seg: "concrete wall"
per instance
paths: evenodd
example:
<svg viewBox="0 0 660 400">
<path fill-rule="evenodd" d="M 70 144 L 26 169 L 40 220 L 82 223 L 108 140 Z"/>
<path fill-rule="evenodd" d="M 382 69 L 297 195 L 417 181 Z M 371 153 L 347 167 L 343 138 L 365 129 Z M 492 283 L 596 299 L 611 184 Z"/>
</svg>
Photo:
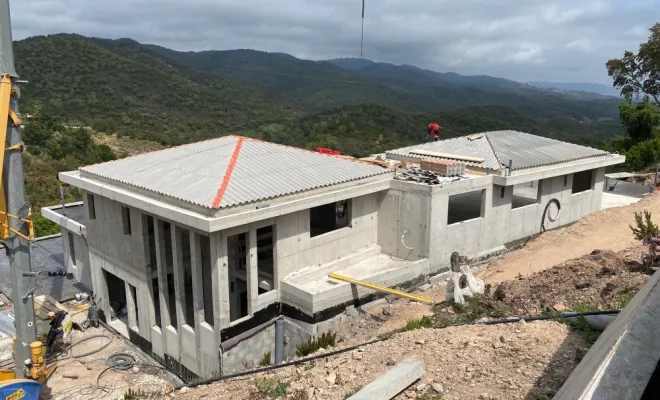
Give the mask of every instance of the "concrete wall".
<svg viewBox="0 0 660 400">
<path fill-rule="evenodd" d="M 68 273 L 73 273 L 75 279 L 83 284 L 89 289 L 93 289 L 92 274 L 90 264 L 89 251 L 86 240 L 79 234 L 75 232 L 72 232 L 63 227 L 61 227 L 63 249 L 64 251 L 64 265 Z M 73 249 L 74 257 L 72 257 L 71 250 L 70 238 L 73 238 Z M 75 263 L 73 259 L 75 256 Z"/>
<path fill-rule="evenodd" d="M 274 363 L 275 351 L 275 325 L 274 323 L 250 337 L 244 340 L 222 354 L 222 373 L 225 375 L 244 371 L 247 369 L 258 367 L 261 360 L 267 352 L 271 352 L 271 363 Z"/>
<path fill-rule="evenodd" d="M 276 279 L 275 287 L 279 290 L 279 280 L 291 273 L 303 268 L 325 264 L 362 249 L 377 244 L 378 212 L 380 201 L 383 195 L 379 193 L 373 193 L 352 199 L 351 226 L 314 237 L 310 237 L 310 226 L 309 209 L 281 216 L 275 219 L 277 244 Z"/>
<path fill-rule="evenodd" d="M 561 213 L 558 221 L 550 222 L 546 214 L 545 227 L 551 229 L 574 222 L 591 213 L 600 210 L 604 178 L 604 168 L 592 170 L 592 185 L 590 190 L 572 194 L 573 174 L 539 180 L 537 202 L 512 210 L 513 186 L 494 185 L 492 177 L 486 176 L 443 185 L 427 186 L 407 182 L 393 181 L 392 188 L 381 203 L 379 211 L 378 242 L 384 253 L 409 260 L 428 257 L 430 261 L 430 271 L 435 272 L 448 266 L 451 253 L 456 251 L 471 258 L 478 257 L 504 249 L 505 245 L 539 233 L 545 208 L 550 200 L 557 199 L 561 205 Z M 447 225 L 447 216 L 450 196 L 472 192 L 478 197 L 481 190 L 485 191 L 481 217 Z M 409 230 L 409 234 L 402 243 L 401 237 L 405 228 Z M 556 210 L 553 206 L 549 212 L 556 215 Z"/>
</svg>

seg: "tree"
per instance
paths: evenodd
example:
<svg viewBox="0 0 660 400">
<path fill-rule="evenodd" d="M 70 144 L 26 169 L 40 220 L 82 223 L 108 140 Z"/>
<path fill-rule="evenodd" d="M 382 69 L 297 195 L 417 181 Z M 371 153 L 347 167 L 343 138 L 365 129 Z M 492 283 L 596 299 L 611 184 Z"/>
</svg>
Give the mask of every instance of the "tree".
<svg viewBox="0 0 660 400">
<path fill-rule="evenodd" d="M 655 104 L 644 101 L 640 103 L 633 103 L 629 101 L 622 103 L 619 107 L 621 121 L 628 135 L 635 143 L 646 140 L 651 138 L 654 130 L 660 123 L 660 110 Z"/>
<path fill-rule="evenodd" d="M 613 86 L 621 90 L 621 95 L 629 100 L 652 99 L 656 104 L 660 104 L 660 23 L 656 23 L 650 30 L 651 34 L 647 42 L 640 45 L 637 54 L 630 51 L 626 51 L 622 59 L 611 59 L 606 64 L 609 76 L 613 77 Z"/>
<path fill-rule="evenodd" d="M 653 223 L 651 213 L 644 209 L 643 214 L 635 212 L 635 221 L 636 227 L 630 226 L 630 228 L 633 232 L 635 239 L 640 240 L 645 240 L 652 237 L 656 237 L 660 231 L 659 226 Z"/>
</svg>

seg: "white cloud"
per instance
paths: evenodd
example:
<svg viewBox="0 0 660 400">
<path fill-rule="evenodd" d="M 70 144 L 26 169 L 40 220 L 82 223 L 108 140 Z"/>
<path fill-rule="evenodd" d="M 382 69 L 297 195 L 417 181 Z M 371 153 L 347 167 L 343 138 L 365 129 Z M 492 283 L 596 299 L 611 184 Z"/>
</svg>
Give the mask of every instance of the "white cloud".
<svg viewBox="0 0 660 400">
<path fill-rule="evenodd" d="M 588 0 L 579 2 L 564 0 L 366 0 L 365 37 L 365 57 L 386 62 L 411 64 L 440 71 L 453 71 L 466 74 L 487 74 L 521 80 L 584 80 L 610 83 L 603 65 L 607 59 L 620 56 L 625 49 L 634 50 L 648 35 L 648 28 L 657 21 L 658 0 L 635 1 L 633 7 L 629 0 Z M 129 37 L 141 42 L 152 43 L 180 50 L 198 50 L 246 48 L 286 53 L 316 59 L 359 56 L 361 0 L 355 0 L 169 0 L 10 0 L 15 40 L 38 34 L 66 32 L 110 38 Z"/>
</svg>

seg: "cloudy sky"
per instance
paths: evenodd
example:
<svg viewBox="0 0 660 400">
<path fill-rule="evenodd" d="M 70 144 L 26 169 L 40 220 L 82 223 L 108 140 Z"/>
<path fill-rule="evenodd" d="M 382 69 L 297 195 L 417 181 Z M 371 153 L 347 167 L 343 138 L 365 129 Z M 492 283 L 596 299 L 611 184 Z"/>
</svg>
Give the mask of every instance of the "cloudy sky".
<svg viewBox="0 0 660 400">
<path fill-rule="evenodd" d="M 411 64 L 443 72 L 450 71 L 466 74 L 487 74 L 523 81 L 534 80 L 611 83 L 603 65 L 608 59 L 619 56 L 627 49 L 633 50 L 648 37 L 648 28 L 660 20 L 660 0 L 366 0 L 364 57 L 377 61 Z M 180 50 L 198 50 L 247 48 L 275 52 L 285 52 L 301 58 L 318 59 L 359 56 L 361 0 L 10 0 L 14 40 L 30 36 L 64 32 L 109 38 L 127 37 Z"/>
</svg>

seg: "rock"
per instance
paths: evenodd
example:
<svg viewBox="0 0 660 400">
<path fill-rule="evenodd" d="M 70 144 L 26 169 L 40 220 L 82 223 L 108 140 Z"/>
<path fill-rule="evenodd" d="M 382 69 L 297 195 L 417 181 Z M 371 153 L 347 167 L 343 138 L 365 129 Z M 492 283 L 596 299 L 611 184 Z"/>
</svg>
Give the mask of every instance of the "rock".
<svg viewBox="0 0 660 400">
<path fill-rule="evenodd" d="M 492 343 L 492 347 L 496 349 L 502 348 L 504 345 L 501 341 L 497 340 Z"/>
<path fill-rule="evenodd" d="M 323 348 L 319 348 L 316 353 L 319 354 L 325 354 L 327 351 Z"/>
<path fill-rule="evenodd" d="M 424 292 L 430 289 L 431 287 L 431 285 L 429 284 L 424 284 L 419 287 L 419 291 Z"/>
<path fill-rule="evenodd" d="M 388 305 L 382 309 L 382 314 L 386 316 L 390 316 L 392 315 L 393 307 L 390 305 Z"/>
<path fill-rule="evenodd" d="M 342 376 L 341 374 L 337 374 L 336 377 L 336 382 L 338 385 L 342 385 L 342 384 L 346 383 L 346 381 Z"/>
<path fill-rule="evenodd" d="M 353 354 L 353 359 L 358 360 L 362 360 L 363 357 L 362 354 L 356 353 Z"/>
<path fill-rule="evenodd" d="M 134 366 L 132 369 L 133 373 L 137 373 L 139 372 L 139 368 L 138 366 Z"/>
<path fill-rule="evenodd" d="M 310 387 L 305 390 L 306 398 L 310 400 L 314 397 L 315 389 L 312 387 Z"/>
<path fill-rule="evenodd" d="M 478 398 L 480 399 L 487 400 L 488 400 L 490 396 L 486 393 L 481 393 L 483 394 L 480 394 Z"/>
<path fill-rule="evenodd" d="M 325 378 L 326 382 L 330 385 L 334 385 L 335 384 L 337 379 L 337 375 L 335 373 L 331 373 Z"/>
<path fill-rule="evenodd" d="M 421 345 L 425 344 L 425 340 L 421 339 L 419 339 L 415 341 L 416 344 Z"/>
<path fill-rule="evenodd" d="M 433 383 L 431 386 L 431 387 L 435 392 L 439 393 L 439 394 L 443 392 L 444 388 L 442 384 L 438 383 Z"/>
<path fill-rule="evenodd" d="M 390 358 L 386 361 L 386 365 L 388 366 L 392 366 L 396 365 L 397 362 L 396 361 L 394 358 Z"/>
<path fill-rule="evenodd" d="M 186 393 L 190 391 L 191 389 L 189 387 L 185 386 L 183 387 L 178 391 L 181 393 Z"/>
<path fill-rule="evenodd" d="M 554 305 L 553 308 L 555 310 L 558 312 L 562 312 L 566 310 L 567 309 L 565 305 L 561 303 L 558 303 Z"/>
<path fill-rule="evenodd" d="M 506 340 L 504 336 L 500 336 L 499 339 L 501 343 L 506 343 Z"/>
<path fill-rule="evenodd" d="M 425 390 L 427 386 L 427 384 L 422 383 L 418 385 L 417 385 L 415 389 L 416 391 L 421 392 Z"/>
<path fill-rule="evenodd" d="M 520 323 L 518 324 L 524 325 L 528 322 L 524 321 L 526 320 L 521 318 L 518 322 Z"/>
</svg>

